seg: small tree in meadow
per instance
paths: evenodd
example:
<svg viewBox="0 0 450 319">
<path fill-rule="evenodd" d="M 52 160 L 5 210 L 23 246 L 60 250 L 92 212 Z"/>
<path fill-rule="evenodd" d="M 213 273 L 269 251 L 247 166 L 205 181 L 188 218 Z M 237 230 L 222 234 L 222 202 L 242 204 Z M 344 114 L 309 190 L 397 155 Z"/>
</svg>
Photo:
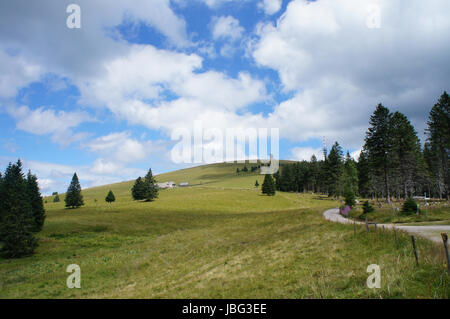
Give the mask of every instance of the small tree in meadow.
<svg viewBox="0 0 450 319">
<path fill-rule="evenodd" d="M 110 190 L 107 195 L 105 199 L 105 201 L 109 203 L 110 205 L 113 202 L 115 202 L 115 197 L 112 191 Z"/>
<path fill-rule="evenodd" d="M 66 193 L 65 202 L 65 206 L 68 208 L 76 208 L 80 207 L 84 204 L 83 197 L 81 193 L 81 186 L 80 184 L 76 173 L 74 173 L 71 183 Z"/>
<path fill-rule="evenodd" d="M 60 202 L 60 198 L 58 193 L 57 192 L 53 200 L 54 203 Z"/>
<path fill-rule="evenodd" d="M 363 211 L 364 214 L 368 214 L 373 212 L 375 211 L 374 207 L 370 205 L 369 201 L 365 201 L 362 207 Z"/>
<path fill-rule="evenodd" d="M 270 174 L 266 174 L 262 186 L 262 193 L 268 195 L 268 196 L 272 196 L 275 195 L 276 189 L 276 187 L 273 179 L 271 175 Z"/>
<path fill-rule="evenodd" d="M 259 187 L 259 183 L 258 180 L 256 180 L 255 185 L 255 187 Z"/>
<path fill-rule="evenodd" d="M 413 215 L 411 214 L 417 213 L 418 209 L 417 203 L 412 198 L 408 198 L 403 204 L 402 209 L 402 214 L 407 215 Z"/>
</svg>

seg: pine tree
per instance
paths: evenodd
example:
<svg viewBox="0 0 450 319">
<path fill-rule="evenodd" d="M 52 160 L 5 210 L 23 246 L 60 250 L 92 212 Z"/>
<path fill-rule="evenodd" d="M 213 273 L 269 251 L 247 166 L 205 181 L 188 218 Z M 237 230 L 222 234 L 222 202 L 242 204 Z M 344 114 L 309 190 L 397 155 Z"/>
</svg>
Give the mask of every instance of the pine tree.
<svg viewBox="0 0 450 319">
<path fill-rule="evenodd" d="M 157 183 L 154 177 L 153 176 L 151 168 L 150 168 L 145 178 L 146 194 L 145 199 L 148 201 L 152 201 L 157 198 L 158 198 L 158 188 Z"/>
<path fill-rule="evenodd" d="M 425 132 L 427 136 L 427 141 L 429 145 L 429 150 L 428 159 L 431 163 L 432 174 L 440 199 L 444 194 L 447 199 L 450 186 L 450 175 L 448 162 L 450 145 L 450 98 L 446 91 L 444 92 L 439 99 L 437 104 L 434 105 L 430 112 Z"/>
<path fill-rule="evenodd" d="M 420 148 L 420 141 L 414 128 L 406 116 L 399 112 L 395 112 L 392 117 L 390 126 L 392 139 L 392 149 L 391 147 L 392 154 L 393 170 L 397 171 L 399 177 L 404 200 L 408 197 L 408 188 L 413 187 L 415 173 L 418 167 L 421 149 Z"/>
<path fill-rule="evenodd" d="M 343 169 L 343 152 L 341 147 L 338 142 L 335 142 L 328 156 L 327 161 L 327 180 L 328 192 L 329 196 L 333 196 L 338 197 L 341 195 L 341 189 Z"/>
<path fill-rule="evenodd" d="M 78 177 L 76 173 L 74 173 L 72 180 L 68 189 L 66 193 L 65 200 L 65 206 L 69 208 L 76 208 L 80 207 L 84 204 L 83 197 L 81 193 L 81 186 L 79 182 Z"/>
<path fill-rule="evenodd" d="M 146 197 L 146 186 L 144 180 L 140 177 L 139 176 L 136 180 L 132 189 L 132 196 L 134 200 L 144 200 Z"/>
<path fill-rule="evenodd" d="M 111 204 L 113 202 L 115 202 L 115 197 L 112 191 L 110 189 L 105 199 L 105 201 Z"/>
<path fill-rule="evenodd" d="M 7 258 L 15 258 L 32 255 L 37 245 L 37 240 L 34 236 L 32 230 L 35 225 L 32 208 L 31 204 L 27 197 L 27 182 L 22 172 L 22 164 L 20 160 L 15 164 L 9 164 L 7 168 L 0 184 L 0 236 L 3 242 L 3 246 L 0 252 Z"/>
<path fill-rule="evenodd" d="M 270 174 L 266 174 L 262 186 L 262 193 L 268 195 L 268 196 L 272 196 L 275 195 L 276 190 L 275 189 L 275 184 L 273 179 L 271 175 Z"/>
<path fill-rule="evenodd" d="M 256 180 L 255 185 L 255 187 L 259 187 L 259 183 L 258 180 Z"/>
<path fill-rule="evenodd" d="M 369 195 L 373 195 L 373 188 L 371 176 L 371 171 L 370 164 L 368 158 L 367 150 L 363 149 L 360 154 L 357 164 L 358 178 L 358 192 L 360 196 L 364 197 L 368 197 Z"/>
<path fill-rule="evenodd" d="M 346 159 L 345 159 L 343 179 L 344 188 L 345 204 L 352 207 L 356 204 L 356 195 L 358 188 L 358 175 L 355 161 L 351 158 L 349 153 L 347 151 Z"/>
<path fill-rule="evenodd" d="M 30 170 L 27 175 L 27 195 L 31 205 L 34 222 L 33 230 L 37 232 L 41 231 L 43 227 L 45 218 L 45 212 L 42 195 L 41 196 L 36 176 L 31 174 Z"/>
<path fill-rule="evenodd" d="M 60 198 L 58 193 L 57 192 L 53 200 L 54 203 L 60 202 Z"/>
<path fill-rule="evenodd" d="M 392 116 L 388 108 L 385 107 L 381 104 L 379 104 L 370 119 L 370 126 L 366 134 L 364 149 L 368 150 L 368 155 L 371 167 L 374 172 L 374 175 L 379 175 L 383 176 L 384 192 L 387 202 L 390 203 L 390 182 L 392 162 L 391 159 L 391 146 L 392 140 L 390 122 Z"/>
<path fill-rule="evenodd" d="M 312 185 L 312 189 L 311 189 L 313 193 L 317 192 L 319 188 L 320 174 L 320 168 L 319 163 L 315 155 L 312 155 L 310 162 L 311 180 Z"/>
</svg>

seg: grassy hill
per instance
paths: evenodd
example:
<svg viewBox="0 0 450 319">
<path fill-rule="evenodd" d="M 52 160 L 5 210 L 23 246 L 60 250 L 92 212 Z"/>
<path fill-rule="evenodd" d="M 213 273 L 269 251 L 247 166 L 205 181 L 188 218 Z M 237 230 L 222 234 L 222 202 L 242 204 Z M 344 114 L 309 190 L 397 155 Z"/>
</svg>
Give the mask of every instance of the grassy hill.
<svg viewBox="0 0 450 319">
<path fill-rule="evenodd" d="M 35 255 L 27 258 L 8 260 L 0 259 L 0 298 L 247 298 L 419 298 L 449 298 L 450 284 L 447 276 L 441 276 L 445 268 L 442 249 L 424 240 L 418 240 L 420 267 L 415 266 L 409 236 L 400 235 L 398 247 L 391 232 L 366 233 L 358 227 L 355 237 L 353 227 L 324 221 L 322 214 L 325 209 L 339 206 L 337 202 L 322 196 L 310 194 L 278 193 L 273 197 L 264 196 L 254 187 L 255 179 L 262 183 L 262 176 L 255 173 L 236 174 L 236 167 L 242 168 L 244 164 L 213 164 L 157 175 L 157 181 L 189 182 L 193 187 L 162 190 L 158 200 L 149 203 L 132 201 L 130 191 L 133 181 L 84 190 L 85 206 L 75 210 L 64 209 L 64 202 L 53 203 L 51 197 L 47 198 L 47 218 L 43 231 L 39 233 L 40 245 Z M 382 288 L 373 290 L 366 287 L 367 266 L 375 263 L 382 267 Z M 66 267 L 72 263 L 81 266 L 82 289 L 68 289 Z M 103 200 L 110 188 L 116 194 L 116 202 L 110 205 Z"/>
</svg>

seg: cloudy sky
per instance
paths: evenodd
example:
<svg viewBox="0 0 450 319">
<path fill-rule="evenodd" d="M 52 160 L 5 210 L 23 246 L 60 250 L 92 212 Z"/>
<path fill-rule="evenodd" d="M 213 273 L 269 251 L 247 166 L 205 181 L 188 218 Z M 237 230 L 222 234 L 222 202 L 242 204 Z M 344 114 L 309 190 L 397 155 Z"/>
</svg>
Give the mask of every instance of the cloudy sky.
<svg viewBox="0 0 450 319">
<path fill-rule="evenodd" d="M 366 0 L 292 0 L 135 0 L 131 1 L 89 0 L 56 1 L 52 0 L 5 0 L 0 2 L 0 163 L 2 171 L 7 163 L 22 158 L 26 168 L 37 173 L 43 194 L 65 190 L 74 171 L 78 173 L 83 187 L 133 179 L 151 167 L 156 174 L 187 166 L 172 162 L 170 154 L 175 142 L 170 139 L 173 130 L 181 127 L 192 128 L 194 121 L 202 121 L 203 126 L 217 128 L 280 128 L 280 159 L 308 159 L 313 153 L 319 153 L 325 135 L 329 145 L 336 140 L 349 152 L 356 154 L 362 145 L 370 114 L 380 102 L 394 111 L 399 110 L 409 117 L 422 138 L 428 112 L 442 92 L 450 89 L 450 2 L 446 0 Z M 81 28 L 68 29 L 66 8 L 73 2 L 81 7 Z"/>
</svg>

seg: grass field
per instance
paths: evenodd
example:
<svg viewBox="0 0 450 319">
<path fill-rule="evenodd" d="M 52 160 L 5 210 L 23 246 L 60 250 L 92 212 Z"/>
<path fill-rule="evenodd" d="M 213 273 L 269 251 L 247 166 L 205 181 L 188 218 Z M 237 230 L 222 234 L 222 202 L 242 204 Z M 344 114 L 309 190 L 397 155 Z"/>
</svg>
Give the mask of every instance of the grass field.
<svg viewBox="0 0 450 319">
<path fill-rule="evenodd" d="M 353 227 L 325 221 L 322 216 L 324 210 L 338 206 L 337 202 L 321 196 L 309 194 L 278 193 L 273 197 L 262 196 L 254 186 L 255 180 L 262 182 L 262 176 L 254 174 L 236 175 L 236 164 L 217 164 L 179 171 L 157 176 L 158 181 L 188 182 L 197 186 L 160 191 L 159 199 L 153 202 L 132 202 L 130 194 L 131 182 L 99 187 L 83 191 L 86 206 L 75 210 L 66 210 L 63 203 L 52 203 L 52 197 L 47 198 L 47 218 L 44 229 L 39 235 L 40 245 L 34 256 L 22 259 L 0 260 L 0 298 L 300 298 L 450 298 L 450 280 L 445 270 L 443 249 L 425 240 L 418 239 L 420 266 L 415 265 L 409 237 L 401 234 L 397 248 L 392 232 L 365 233 L 362 228 L 358 228 L 355 237 Z M 67 289 L 66 284 L 66 266 L 77 263 L 81 268 L 81 289 Z M 365 271 L 370 264 L 381 265 L 382 289 L 368 289 L 365 283 L 369 274 Z M 103 200 L 110 188 L 116 194 L 116 202 L 110 205 Z"/>
</svg>

